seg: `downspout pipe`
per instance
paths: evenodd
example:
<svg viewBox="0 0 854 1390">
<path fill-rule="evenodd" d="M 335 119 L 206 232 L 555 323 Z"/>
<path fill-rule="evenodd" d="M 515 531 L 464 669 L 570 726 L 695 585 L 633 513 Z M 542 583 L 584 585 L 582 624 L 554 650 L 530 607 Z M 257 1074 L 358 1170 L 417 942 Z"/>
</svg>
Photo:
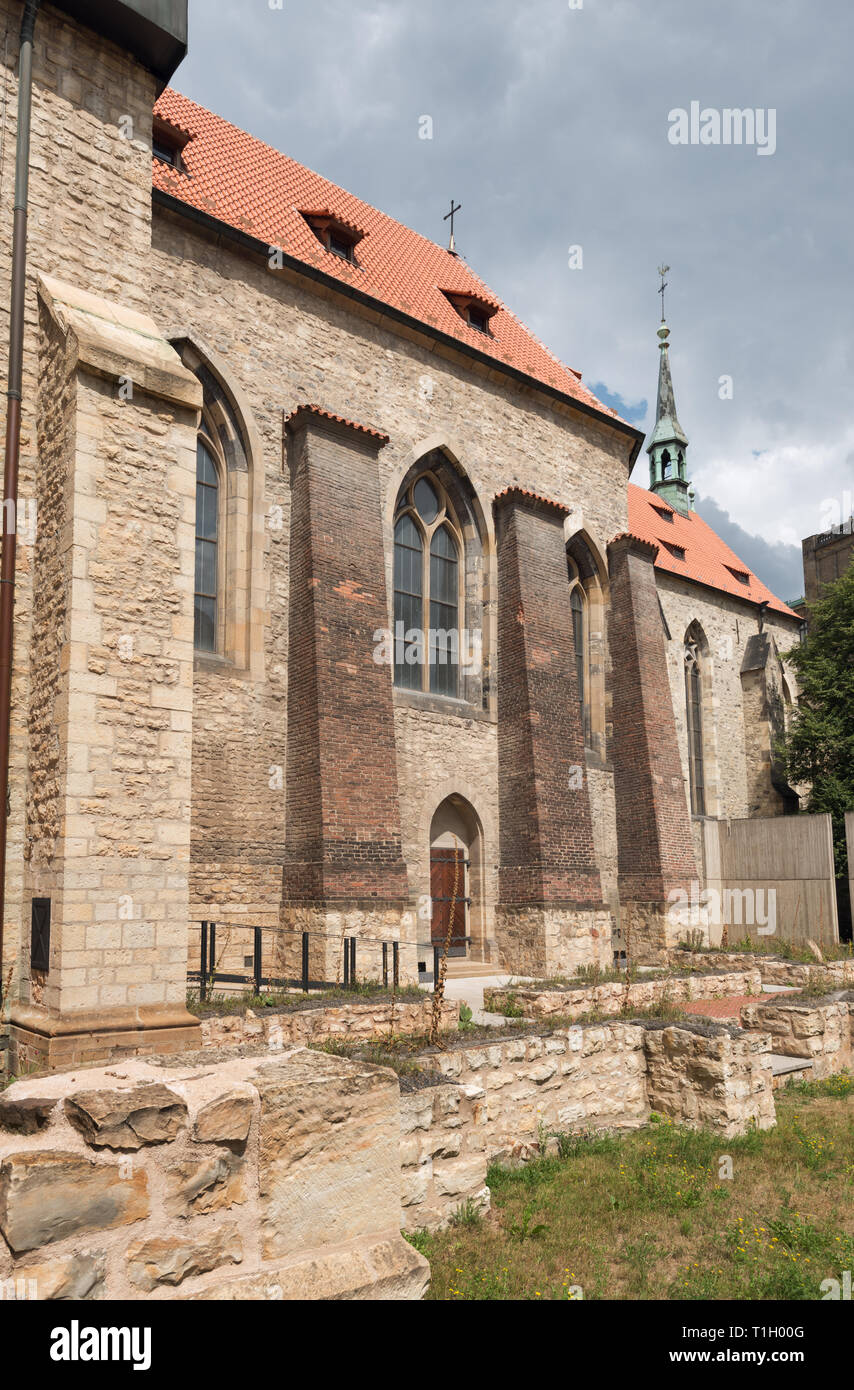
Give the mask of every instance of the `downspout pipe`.
<svg viewBox="0 0 854 1390">
<path fill-rule="evenodd" d="M 7 410 L 5 444 L 2 555 L 0 562 L 0 998 L 5 992 L 3 945 L 5 917 L 5 893 L 10 792 L 9 781 L 12 666 L 19 470 L 26 283 L 28 206 L 32 95 L 33 44 L 36 19 L 42 0 L 26 0 L 21 26 L 18 74 L 18 101 L 7 392 Z"/>
</svg>

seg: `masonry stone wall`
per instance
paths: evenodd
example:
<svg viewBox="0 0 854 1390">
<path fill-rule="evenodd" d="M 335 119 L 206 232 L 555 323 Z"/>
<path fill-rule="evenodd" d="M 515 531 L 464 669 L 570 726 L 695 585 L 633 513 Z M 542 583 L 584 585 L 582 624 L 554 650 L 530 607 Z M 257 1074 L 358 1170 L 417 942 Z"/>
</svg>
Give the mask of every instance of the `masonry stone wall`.
<svg viewBox="0 0 854 1390">
<path fill-rule="evenodd" d="M 489 997 L 490 1007 L 498 1012 L 512 1001 L 529 1018 L 561 1017 L 574 1019 L 594 1013 L 607 1016 L 634 1010 L 647 1010 L 661 1003 L 676 1004 L 698 999 L 721 998 L 761 994 L 762 978 L 758 967 L 732 968 L 715 974 L 609 983 L 579 987 L 524 985 L 492 991 Z"/>
<path fill-rule="evenodd" d="M 12 709 L 5 967 L 14 966 L 12 998 L 27 966 L 22 954 L 28 943 L 29 907 L 24 901 L 25 887 L 27 773 L 32 758 L 28 733 L 32 683 L 29 658 L 32 640 L 41 640 L 33 631 L 33 567 L 41 489 L 37 419 L 38 386 L 44 364 L 40 362 L 38 275 L 61 275 L 75 285 L 141 310 L 148 305 L 151 228 L 151 128 L 157 80 L 124 52 L 47 4 L 37 18 L 33 55 L 32 145 L 25 327 Z M 0 26 L 7 37 L 0 60 L 0 97 L 5 115 L 5 137 L 0 144 L 0 179 L 4 190 L 12 190 L 15 180 L 18 40 L 22 8 L 15 0 L 0 0 Z M 11 214 L 0 227 L 0 283 L 8 288 L 11 273 Z M 9 295 L 6 287 L 0 297 L 0 342 L 8 342 Z M 52 766 L 49 746 L 44 761 L 35 765 L 50 779 Z M 5 395 L 0 400 L 0 433 L 5 432 Z"/>
<path fill-rule="evenodd" d="M 440 1054 L 420 1057 L 420 1063 L 444 1078 L 446 1084 L 405 1092 L 401 1098 L 401 1161 L 404 1222 L 407 1230 L 445 1226 L 463 1206 L 485 1211 L 491 1200 L 486 1178 L 490 1162 L 523 1163 L 553 1150 L 561 1133 L 632 1130 L 648 1123 L 651 1110 L 687 1127 L 708 1127 L 729 1136 L 745 1133 L 751 1125 L 769 1129 L 776 1121 L 768 1036 L 715 1025 L 665 1025 L 612 1022 L 451 1048 Z"/>
<path fill-rule="evenodd" d="M 0 1296 L 47 1300 L 189 1299 L 196 1300 L 419 1299 L 430 1277 L 427 1262 L 401 1238 L 400 1099 L 394 1073 L 316 1052 L 298 1050 L 274 1056 L 163 1066 L 137 1060 L 116 1068 L 17 1082 L 0 1099 Z"/>
<path fill-rule="evenodd" d="M 454 1047 L 419 1058 L 420 1065 L 466 1088 L 469 1099 L 481 1101 L 482 1108 L 472 1116 L 484 1128 L 484 1148 L 489 1160 L 518 1160 L 533 1156 L 548 1133 L 583 1128 L 633 1129 L 644 1122 L 647 1114 L 642 1030 L 625 1023 L 589 1026 Z"/>
<path fill-rule="evenodd" d="M 401 1168 L 403 1220 L 406 1230 L 435 1229 L 445 1225 L 462 1208 L 483 1212 L 489 1209 L 491 1196 L 486 1180 L 489 1163 L 484 1090 L 478 1085 L 453 1084 L 430 1085 L 401 1095 Z"/>
<path fill-rule="evenodd" d="M 709 951 L 698 956 L 684 951 L 674 951 L 671 956 L 679 969 L 688 969 L 698 960 L 706 967 L 716 969 L 758 969 L 763 983 L 800 989 L 808 985 L 812 989 L 825 988 L 829 991 L 854 988 L 854 957 L 811 963 L 796 962 L 782 957 L 750 952 Z"/>
<path fill-rule="evenodd" d="M 778 996 L 747 1006 L 742 1010 L 741 1021 L 744 1029 L 770 1035 L 772 1050 L 779 1055 L 808 1059 L 811 1063 L 810 1079 L 819 1079 L 838 1074 L 852 1066 L 852 1006 L 846 995 L 825 1001 L 800 999 L 796 997 Z"/>
<path fill-rule="evenodd" d="M 687 732 L 685 701 L 684 640 L 691 623 L 700 624 L 707 645 L 702 653 L 705 774 L 708 816 L 737 819 L 757 814 L 782 814 L 783 798 L 769 796 L 761 809 L 757 809 L 757 780 L 749 766 L 745 742 L 746 724 L 758 721 L 759 709 L 745 710 L 741 670 L 748 640 L 760 630 L 756 606 L 717 591 L 709 591 L 661 571 L 657 576 L 657 586 L 671 638 L 667 645 L 668 670 L 686 795 L 688 791 Z M 768 611 L 765 618 L 765 630 L 773 636 L 781 656 L 798 643 L 799 622 Z M 758 727 L 747 729 L 748 748 L 765 744 L 764 721 L 759 720 Z M 796 699 L 797 685 L 792 670 L 784 665 L 784 673 L 791 698 Z"/>
<path fill-rule="evenodd" d="M 776 1121 L 768 1034 L 742 1032 L 735 1028 L 684 1024 L 676 1027 L 645 1025 L 648 1101 L 652 1110 L 689 1127 L 712 1127 L 730 1136 L 744 1133 L 750 1124 L 762 1130 L 772 1128 Z"/>
<path fill-rule="evenodd" d="M 388 999 L 256 1016 L 251 1010 L 239 1015 L 213 1016 L 202 1018 L 200 1028 L 201 1046 L 218 1049 L 261 1044 L 273 1049 L 334 1039 L 347 1040 L 386 1038 L 390 1036 L 419 1036 L 429 1034 L 432 1017 L 433 997 L 425 994 L 423 1002 L 399 1000 L 392 1006 Z M 440 1031 L 446 1033 L 456 1029 L 459 1021 L 459 1003 L 446 1000 L 441 1006 Z"/>
</svg>

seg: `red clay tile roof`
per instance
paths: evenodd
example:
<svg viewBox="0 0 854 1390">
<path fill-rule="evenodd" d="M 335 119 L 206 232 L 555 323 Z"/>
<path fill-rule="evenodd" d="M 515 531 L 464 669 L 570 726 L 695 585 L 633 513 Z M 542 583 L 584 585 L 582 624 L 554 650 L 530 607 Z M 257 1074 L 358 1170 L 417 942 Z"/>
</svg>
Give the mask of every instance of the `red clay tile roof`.
<svg viewBox="0 0 854 1390">
<path fill-rule="evenodd" d="M 314 404 L 306 403 L 295 408 L 286 419 L 285 424 L 290 424 L 302 415 L 306 414 L 316 416 L 340 424 L 378 440 L 387 445 L 390 440 L 390 436 L 373 428 L 354 422 Z"/>
<path fill-rule="evenodd" d="M 509 501 L 519 501 L 523 503 L 533 503 L 540 507 L 555 511 L 565 517 L 569 514 L 569 507 L 544 496 L 518 486 L 509 486 L 496 494 L 493 500 L 494 506 Z"/>
<path fill-rule="evenodd" d="M 582 384 L 579 373 L 560 362 L 493 294 L 461 259 L 171 89 L 166 89 L 155 106 L 155 114 L 192 136 L 182 153 L 186 174 L 158 161 L 153 161 L 153 184 L 158 190 L 298 260 L 567 395 L 616 421 L 619 417 Z M 323 248 L 299 210 L 327 209 L 337 218 L 366 232 L 353 265 Z M 475 296 L 500 308 L 490 321 L 489 336 L 468 324 L 448 301 L 447 292 Z"/>
<path fill-rule="evenodd" d="M 667 505 L 663 498 L 630 483 L 628 489 L 628 512 L 630 529 L 637 536 L 659 547 L 655 565 L 657 569 L 701 583 L 728 594 L 756 603 L 767 601 L 773 611 L 797 619 L 798 615 L 767 588 L 711 528 L 694 511 L 687 517 Z M 685 559 L 680 559 L 667 549 L 668 544 L 685 549 Z M 747 576 L 746 584 L 735 578 L 734 570 Z M 673 515 L 671 522 L 660 515 L 661 510 Z"/>
</svg>

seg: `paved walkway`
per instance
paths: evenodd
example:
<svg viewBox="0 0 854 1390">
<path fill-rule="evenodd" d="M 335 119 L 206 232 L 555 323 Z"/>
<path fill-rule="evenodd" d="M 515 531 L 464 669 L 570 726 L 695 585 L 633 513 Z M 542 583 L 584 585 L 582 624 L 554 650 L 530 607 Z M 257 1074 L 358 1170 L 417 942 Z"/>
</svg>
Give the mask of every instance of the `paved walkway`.
<svg viewBox="0 0 854 1390">
<path fill-rule="evenodd" d="M 678 1006 L 687 1014 L 697 1014 L 716 1019 L 729 1019 L 740 1020 L 741 1010 L 745 1005 L 756 1002 L 756 996 L 731 996 L 723 998 L 703 1000 L 694 1000 Z"/>
</svg>

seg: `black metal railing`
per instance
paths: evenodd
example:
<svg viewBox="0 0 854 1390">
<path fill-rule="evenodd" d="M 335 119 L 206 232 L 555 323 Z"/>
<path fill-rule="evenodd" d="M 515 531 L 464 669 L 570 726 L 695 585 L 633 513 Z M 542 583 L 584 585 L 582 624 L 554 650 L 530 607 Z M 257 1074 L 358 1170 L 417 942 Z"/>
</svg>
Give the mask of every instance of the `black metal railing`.
<svg viewBox="0 0 854 1390">
<path fill-rule="evenodd" d="M 214 987 L 223 984 L 234 984 L 252 988 L 258 997 L 266 989 L 301 989 L 305 994 L 313 990 L 356 989 L 360 980 L 357 952 L 359 946 L 381 946 L 381 970 L 383 987 L 388 988 L 391 980 L 396 990 L 400 983 L 400 942 L 361 936 L 343 937 L 341 943 L 343 957 L 341 975 L 334 981 L 312 978 L 310 966 L 312 938 L 322 945 L 324 957 L 330 938 L 321 933 L 300 932 L 300 976 L 265 974 L 263 957 L 264 933 L 274 934 L 279 944 L 285 939 L 292 941 L 294 933 L 282 933 L 280 928 L 251 926 L 243 924 L 225 924 L 222 929 L 230 935 L 236 932 L 251 932 L 253 936 L 252 972 L 239 974 L 219 969 L 217 962 L 217 938 L 218 924 L 210 919 L 195 925 L 200 926 L 199 970 L 188 970 L 188 982 L 198 984 L 201 1003 L 205 1002 Z"/>
</svg>

